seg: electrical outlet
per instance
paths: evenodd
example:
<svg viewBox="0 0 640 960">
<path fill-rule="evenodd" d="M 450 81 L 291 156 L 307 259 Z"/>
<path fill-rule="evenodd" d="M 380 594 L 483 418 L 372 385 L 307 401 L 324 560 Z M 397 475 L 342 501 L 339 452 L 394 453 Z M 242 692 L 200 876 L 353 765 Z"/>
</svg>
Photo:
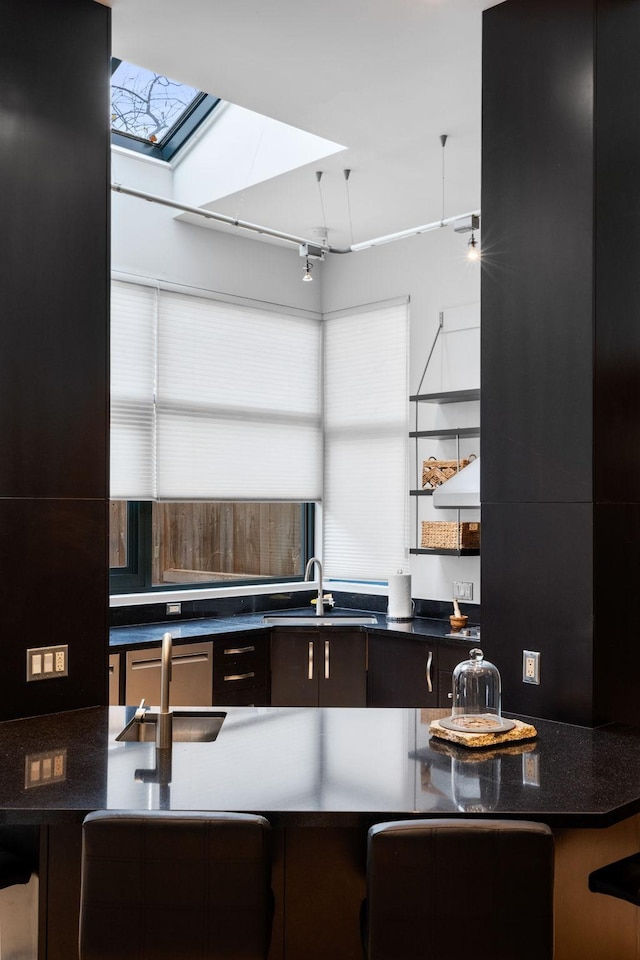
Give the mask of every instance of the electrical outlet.
<svg viewBox="0 0 640 960">
<path fill-rule="evenodd" d="M 473 599 L 473 582 L 453 582 L 453 598 L 457 600 L 470 601 Z"/>
<path fill-rule="evenodd" d="M 539 755 L 535 752 L 531 753 L 526 753 L 522 755 L 522 781 L 524 785 L 533 786 L 540 786 Z"/>
<path fill-rule="evenodd" d="M 166 604 L 166 615 L 172 615 L 181 614 L 181 602 L 172 602 Z"/>
<path fill-rule="evenodd" d="M 54 679 L 68 676 L 68 644 L 48 647 L 34 648 L 27 649 L 27 682 L 38 680 Z"/>
<path fill-rule="evenodd" d="M 540 684 L 540 652 L 524 650 L 523 653 L 523 682 L 535 684 Z"/>
</svg>

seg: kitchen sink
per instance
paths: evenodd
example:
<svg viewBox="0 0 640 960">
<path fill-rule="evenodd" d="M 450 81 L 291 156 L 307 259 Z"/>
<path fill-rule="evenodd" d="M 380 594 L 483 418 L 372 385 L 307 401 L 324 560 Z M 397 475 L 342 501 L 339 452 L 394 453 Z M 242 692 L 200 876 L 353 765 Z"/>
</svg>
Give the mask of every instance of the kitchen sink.
<svg viewBox="0 0 640 960">
<path fill-rule="evenodd" d="M 207 710 L 199 711 L 188 711 L 172 710 L 172 736 L 173 742 L 211 742 L 216 739 L 226 716 L 224 712 Z M 157 721 L 158 713 L 146 712 L 143 719 L 138 719 L 134 716 L 131 720 L 116 737 L 116 741 L 133 742 L 156 742 Z"/>
<path fill-rule="evenodd" d="M 373 616 L 351 616 L 345 615 L 328 616 L 306 615 L 294 615 L 290 616 L 282 615 L 265 615 L 262 619 L 263 623 L 272 625 L 309 626 L 347 626 L 368 625 L 377 624 L 377 617 Z"/>
</svg>

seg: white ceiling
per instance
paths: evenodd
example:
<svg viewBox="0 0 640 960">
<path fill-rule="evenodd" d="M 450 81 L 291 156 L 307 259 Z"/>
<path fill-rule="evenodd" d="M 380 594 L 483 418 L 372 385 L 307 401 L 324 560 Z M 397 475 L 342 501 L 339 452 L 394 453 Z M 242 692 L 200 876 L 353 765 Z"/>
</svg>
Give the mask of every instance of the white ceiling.
<svg viewBox="0 0 640 960">
<path fill-rule="evenodd" d="M 480 208 L 481 58 L 482 9 L 496 5 L 496 0 L 323 0 L 314 5 L 294 0 L 112 0 L 114 55 L 346 146 L 345 151 L 241 191 L 242 219 L 311 238 L 313 229 L 326 225 L 330 244 L 343 246 L 439 219 L 442 214 L 442 151 L 439 134 L 449 134 L 445 152 L 445 217 Z M 236 217 L 238 195 L 216 200 L 212 209 Z M 315 170 L 323 170 L 321 183 L 324 219 Z M 347 193 L 343 169 L 351 169 Z"/>
</svg>

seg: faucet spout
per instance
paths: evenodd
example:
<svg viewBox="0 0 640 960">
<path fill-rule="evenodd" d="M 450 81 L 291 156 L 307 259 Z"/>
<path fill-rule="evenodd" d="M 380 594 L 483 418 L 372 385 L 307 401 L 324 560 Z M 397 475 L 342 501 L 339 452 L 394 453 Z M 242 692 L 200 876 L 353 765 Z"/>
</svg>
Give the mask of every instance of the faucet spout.
<svg viewBox="0 0 640 960">
<path fill-rule="evenodd" d="M 318 593 L 316 605 L 316 616 L 324 616 L 323 576 L 323 570 L 321 562 L 317 557 L 311 557 L 306 564 L 304 579 L 305 583 L 309 581 L 311 577 L 311 573 L 314 563 L 317 567 L 318 571 Z"/>
<path fill-rule="evenodd" d="M 172 635 L 168 632 L 163 635 L 162 644 L 161 675 L 161 701 L 157 724 L 156 747 L 161 748 L 167 748 L 172 746 L 172 714 L 170 708 L 170 689 L 172 662 Z"/>
</svg>

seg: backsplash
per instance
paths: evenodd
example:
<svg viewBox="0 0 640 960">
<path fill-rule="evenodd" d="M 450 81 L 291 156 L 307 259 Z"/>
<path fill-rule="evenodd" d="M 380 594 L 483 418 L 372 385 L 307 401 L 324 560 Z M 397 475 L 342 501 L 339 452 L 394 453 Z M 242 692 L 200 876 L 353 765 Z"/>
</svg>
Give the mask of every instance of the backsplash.
<svg viewBox="0 0 640 960">
<path fill-rule="evenodd" d="M 266 611 L 293 609 L 308 606 L 311 610 L 311 600 L 317 596 L 317 591 L 313 589 L 308 591 L 285 592 L 281 591 L 271 594 L 258 594 L 249 596 L 210 598 L 180 601 L 180 614 L 167 614 L 167 602 L 110 608 L 110 626 L 114 627 L 150 623 L 159 623 L 215 617 L 222 617 Z M 332 591 L 336 607 L 362 610 L 385 614 L 387 607 L 387 596 Z M 447 619 L 452 611 L 451 602 L 415 599 L 415 616 L 433 619 Z M 461 610 L 469 616 L 470 623 L 480 624 L 480 605 L 459 603 Z"/>
</svg>

